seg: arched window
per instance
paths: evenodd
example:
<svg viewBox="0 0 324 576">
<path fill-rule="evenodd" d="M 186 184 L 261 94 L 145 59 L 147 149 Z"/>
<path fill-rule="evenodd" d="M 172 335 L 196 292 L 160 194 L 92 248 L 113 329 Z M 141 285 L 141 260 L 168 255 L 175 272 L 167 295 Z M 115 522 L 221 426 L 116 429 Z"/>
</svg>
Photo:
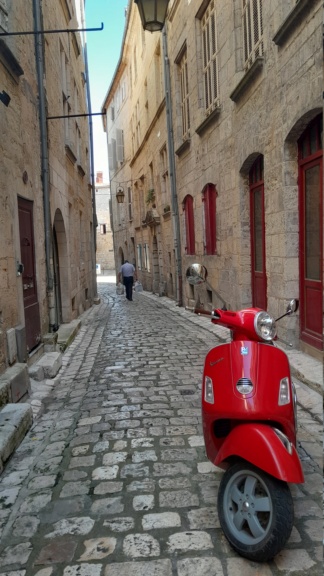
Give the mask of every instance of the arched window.
<svg viewBox="0 0 324 576">
<path fill-rule="evenodd" d="M 205 254 L 211 255 L 216 253 L 216 198 L 217 194 L 215 186 L 212 184 L 207 184 L 203 190 L 202 194 L 202 198 L 204 207 L 204 229 L 205 233 L 204 244 L 204 248 Z"/>
<path fill-rule="evenodd" d="M 185 218 L 186 245 L 185 248 L 187 254 L 195 254 L 195 238 L 194 219 L 193 198 L 191 195 L 187 195 L 183 202 L 183 207 Z"/>
</svg>

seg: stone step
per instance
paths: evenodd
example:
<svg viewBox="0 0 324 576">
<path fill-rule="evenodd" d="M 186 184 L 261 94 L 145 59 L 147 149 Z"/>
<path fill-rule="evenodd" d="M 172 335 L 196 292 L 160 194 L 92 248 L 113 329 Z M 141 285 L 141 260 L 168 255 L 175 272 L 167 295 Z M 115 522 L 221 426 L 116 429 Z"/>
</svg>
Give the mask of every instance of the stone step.
<svg viewBox="0 0 324 576">
<path fill-rule="evenodd" d="M 17 404 L 8 403 L 0 410 L 0 473 L 2 472 L 4 464 L 19 445 L 32 425 L 33 421 L 33 415 L 31 406 L 25 403 Z"/>
<path fill-rule="evenodd" d="M 42 356 L 37 362 L 30 367 L 28 371 L 31 378 L 37 381 L 41 381 L 48 378 L 55 378 L 62 365 L 62 352 L 45 352 Z"/>
</svg>

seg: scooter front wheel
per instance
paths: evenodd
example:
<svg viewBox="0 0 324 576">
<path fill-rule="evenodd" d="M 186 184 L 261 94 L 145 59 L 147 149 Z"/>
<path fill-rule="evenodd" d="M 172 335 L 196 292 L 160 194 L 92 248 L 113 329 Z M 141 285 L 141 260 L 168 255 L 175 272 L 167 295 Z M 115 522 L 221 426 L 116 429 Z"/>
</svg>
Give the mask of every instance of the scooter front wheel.
<svg viewBox="0 0 324 576">
<path fill-rule="evenodd" d="M 292 497 L 287 484 L 267 474 L 246 462 L 239 462 L 229 468 L 222 478 L 218 494 L 218 513 L 221 526 L 226 537 L 234 549 L 241 555 L 251 560 L 260 562 L 272 559 L 284 546 L 291 533 L 294 518 Z"/>
</svg>

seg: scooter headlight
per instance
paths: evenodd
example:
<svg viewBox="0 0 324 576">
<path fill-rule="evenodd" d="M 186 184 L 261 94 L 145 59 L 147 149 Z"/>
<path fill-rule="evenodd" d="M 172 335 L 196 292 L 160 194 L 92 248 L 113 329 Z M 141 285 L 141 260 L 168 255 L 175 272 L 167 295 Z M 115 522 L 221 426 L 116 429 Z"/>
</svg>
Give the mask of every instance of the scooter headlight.
<svg viewBox="0 0 324 576">
<path fill-rule="evenodd" d="M 275 319 L 266 312 L 264 311 L 259 311 L 256 316 L 254 323 L 255 331 L 259 337 L 266 341 L 270 341 L 274 339 L 276 335 L 276 330 Z"/>
</svg>

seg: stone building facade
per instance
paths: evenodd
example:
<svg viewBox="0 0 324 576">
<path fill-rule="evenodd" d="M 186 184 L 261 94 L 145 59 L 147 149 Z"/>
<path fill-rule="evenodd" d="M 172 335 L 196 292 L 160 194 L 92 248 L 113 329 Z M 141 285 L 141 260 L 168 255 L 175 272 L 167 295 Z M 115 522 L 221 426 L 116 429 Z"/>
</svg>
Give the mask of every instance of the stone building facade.
<svg viewBox="0 0 324 576">
<path fill-rule="evenodd" d="M 96 248 L 96 263 L 97 275 L 103 275 L 106 273 L 115 269 L 115 264 L 113 246 L 113 239 L 111 225 L 111 215 L 110 206 L 111 202 L 110 193 L 110 184 L 104 181 L 102 172 L 97 172 L 96 175 L 95 192 L 97 221 Z"/>
<path fill-rule="evenodd" d="M 121 260 L 125 253 L 134 258 L 145 287 L 172 296 L 176 290 L 176 232 L 180 234 L 181 277 L 185 277 L 187 266 L 196 261 L 208 269 L 208 284 L 194 288 L 182 282 L 182 300 L 184 305 L 191 305 L 198 300 L 207 308 L 219 305 L 222 299 L 233 309 L 252 305 L 267 309 L 276 317 L 283 313 L 287 300 L 297 296 L 300 301 L 299 315 L 281 322 L 280 335 L 306 352 L 322 357 L 323 341 L 323 219 L 322 114 L 323 60 L 322 40 L 323 10 L 320 0 L 294 0 L 267 2 L 260 0 L 192 0 L 188 2 L 170 0 L 165 30 L 167 45 L 163 44 L 164 34 L 142 32 L 136 6 L 130 1 L 121 56 L 104 104 L 112 186 L 129 188 L 130 203 L 113 207 L 116 260 Z M 177 203 L 178 217 L 174 218 L 174 198 Z M 170 221 L 164 210 L 171 205 Z M 143 267 L 143 252 L 150 264 Z M 172 130 L 166 128 L 171 115 Z M 172 102 L 168 107 L 168 91 Z M 170 188 L 170 176 L 175 189 Z M 145 206 L 145 197 L 151 202 Z"/>
<path fill-rule="evenodd" d="M 96 293 L 95 254 L 95 230 L 93 222 L 92 191 L 90 180 L 88 122 L 86 117 L 87 106 L 82 36 L 78 31 L 82 22 L 82 3 L 71 0 L 60 0 L 56 2 L 35 0 L 31 2 L 0 0 L 0 31 L 8 35 L 0 37 L 0 89 L 11 97 L 7 106 L 1 103 L 0 216 L 0 374 L 16 363 L 31 362 L 34 354 L 41 352 L 45 335 L 56 331 L 60 324 L 72 321 L 91 304 Z M 51 30 L 59 33 L 46 33 Z"/>
</svg>

